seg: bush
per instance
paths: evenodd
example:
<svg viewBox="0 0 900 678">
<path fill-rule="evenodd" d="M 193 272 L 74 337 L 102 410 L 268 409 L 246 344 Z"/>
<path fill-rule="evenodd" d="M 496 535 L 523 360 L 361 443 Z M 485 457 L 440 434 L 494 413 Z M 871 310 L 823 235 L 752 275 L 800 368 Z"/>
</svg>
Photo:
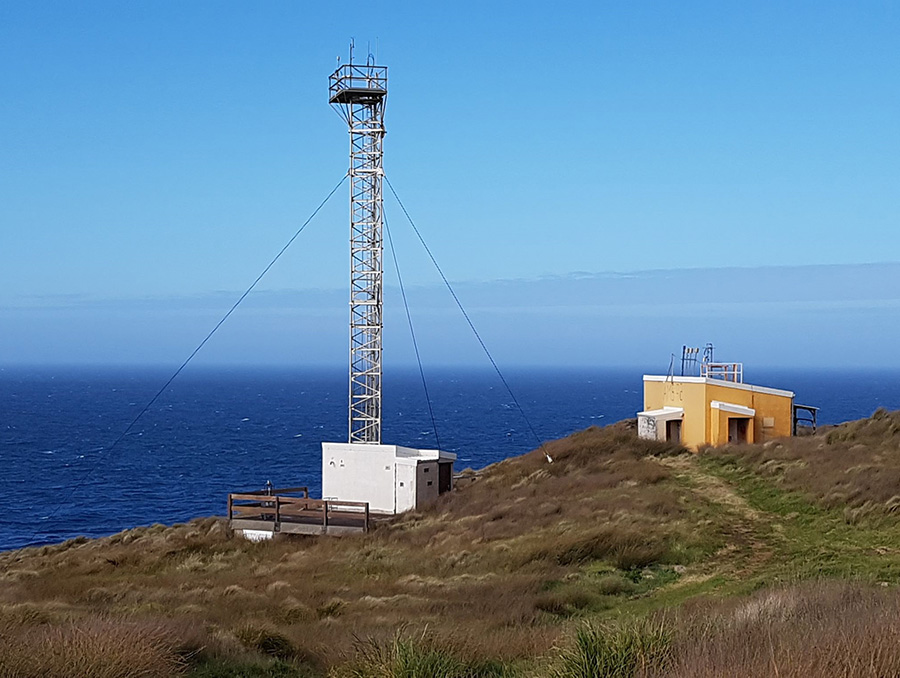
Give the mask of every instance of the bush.
<svg viewBox="0 0 900 678">
<path fill-rule="evenodd" d="M 590 607 L 595 602 L 595 598 L 586 591 L 577 589 L 565 589 L 548 591 L 538 596 L 535 602 L 535 608 L 553 614 L 565 616 Z"/>
<path fill-rule="evenodd" d="M 661 561 L 666 557 L 668 550 L 667 545 L 654 535 L 648 536 L 630 528 L 613 526 L 595 531 L 587 535 L 579 536 L 561 544 L 555 558 L 560 565 L 578 564 L 594 560 L 608 560 L 621 569 L 631 569 L 645 567 Z"/>
<path fill-rule="evenodd" d="M 597 591 L 604 595 L 609 595 L 613 596 L 623 594 L 633 593 L 636 588 L 634 582 L 617 575 L 606 575 L 599 579 L 596 584 Z"/>
<path fill-rule="evenodd" d="M 0 635 L 0 678 L 119 678 L 168 678 L 181 673 L 185 663 L 176 653 L 177 641 L 159 625 L 91 620 L 87 622 L 51 628 L 42 627 L 18 630 L 5 629 Z"/>
<path fill-rule="evenodd" d="M 289 659 L 295 655 L 295 648 L 287 637 L 273 630 L 253 625 L 247 625 L 235 631 L 235 635 L 242 644 L 247 648 L 268 656 L 280 659 Z"/>
<path fill-rule="evenodd" d="M 260 663 L 247 663 L 234 660 L 219 659 L 202 663 L 196 667 L 188 674 L 189 678 L 313 678 L 318 675 L 315 671 L 307 666 L 292 664 L 277 660 Z"/>
<path fill-rule="evenodd" d="M 661 623 L 643 622 L 625 626 L 614 627 L 608 626 L 584 625 L 577 632 L 574 646 L 563 651 L 558 665 L 552 675 L 556 678 L 632 678 L 640 671 L 646 671 L 651 668 L 664 666 L 670 656 L 671 632 Z"/>
<path fill-rule="evenodd" d="M 335 675 L 341 678 L 511 678 L 516 674 L 514 670 L 499 662 L 465 662 L 446 650 L 428 643 L 424 639 L 417 641 L 404 637 L 399 632 L 390 642 L 382 642 L 372 639 L 357 642 L 355 660 L 336 671 Z"/>
<path fill-rule="evenodd" d="M 724 601 L 716 605 L 721 609 L 698 610 L 693 624 L 688 620 L 684 623 L 665 670 L 647 672 L 655 678 L 717 678 L 721 676 L 801 678 L 820 676 L 855 678 L 881 678 L 900 675 L 900 596 L 896 590 L 838 581 L 834 582 L 813 582 L 791 587 L 764 590 L 740 601 Z"/>
</svg>

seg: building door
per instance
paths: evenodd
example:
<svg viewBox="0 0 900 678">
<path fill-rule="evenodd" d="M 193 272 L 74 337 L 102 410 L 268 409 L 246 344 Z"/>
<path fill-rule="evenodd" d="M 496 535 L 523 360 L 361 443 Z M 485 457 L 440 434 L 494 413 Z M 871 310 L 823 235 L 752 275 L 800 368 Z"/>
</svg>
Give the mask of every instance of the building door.
<svg viewBox="0 0 900 678">
<path fill-rule="evenodd" d="M 678 419 L 666 421 L 666 440 L 675 443 L 680 444 L 681 442 L 682 420 Z"/>
<path fill-rule="evenodd" d="M 728 418 L 728 443 L 746 443 L 748 439 L 749 419 L 744 417 L 745 418 Z"/>
<path fill-rule="evenodd" d="M 452 463 L 438 463 L 438 482 L 439 480 L 438 491 L 440 495 L 451 490 L 452 488 Z"/>
</svg>

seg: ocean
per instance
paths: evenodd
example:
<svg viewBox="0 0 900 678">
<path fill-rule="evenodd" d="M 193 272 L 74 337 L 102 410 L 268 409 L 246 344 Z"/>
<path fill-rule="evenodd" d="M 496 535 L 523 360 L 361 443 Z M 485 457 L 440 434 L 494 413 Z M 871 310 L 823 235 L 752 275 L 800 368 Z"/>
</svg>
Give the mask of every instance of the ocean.
<svg viewBox="0 0 900 678">
<path fill-rule="evenodd" d="M 144 368 L 6 368 L 0 369 L 0 529 L 0 550 L 61 541 L 78 535 L 100 536 L 138 525 L 181 522 L 197 516 L 223 515 L 228 492 L 261 489 L 269 480 L 277 487 L 308 485 L 312 496 L 321 496 L 320 442 L 346 440 L 347 379 L 341 369 L 187 369 L 170 387 L 114 450 L 107 449 L 170 376 L 163 370 Z M 388 443 L 432 448 L 437 445 L 458 455 L 457 470 L 480 467 L 535 448 L 535 438 L 496 374 L 488 370 L 442 368 L 427 371 L 437 427 L 437 442 L 417 370 L 391 370 L 385 376 L 383 439 Z M 554 439 L 593 425 L 603 425 L 634 416 L 642 407 L 641 369 L 546 369 L 510 369 L 505 375 L 540 440 Z M 796 391 L 796 402 L 820 407 L 820 425 L 867 417 L 877 408 L 900 409 L 900 371 L 854 370 L 807 371 L 769 369 L 745 373 L 748 382 Z"/>
</svg>

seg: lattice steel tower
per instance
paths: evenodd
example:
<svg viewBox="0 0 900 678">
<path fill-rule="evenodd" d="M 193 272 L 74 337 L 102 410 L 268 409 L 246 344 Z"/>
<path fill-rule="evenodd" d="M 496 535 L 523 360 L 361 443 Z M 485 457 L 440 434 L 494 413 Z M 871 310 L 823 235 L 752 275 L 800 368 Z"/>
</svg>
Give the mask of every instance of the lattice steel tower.
<svg viewBox="0 0 900 678">
<path fill-rule="evenodd" d="M 350 63 L 339 67 L 329 78 L 329 101 L 348 123 L 350 135 L 350 270 L 350 373 L 349 396 L 349 443 L 381 443 L 382 380 L 383 228 L 382 163 L 384 128 L 383 119 L 387 89 L 387 68 L 375 65 L 370 54 L 365 65 L 353 64 L 352 48 Z"/>
</svg>

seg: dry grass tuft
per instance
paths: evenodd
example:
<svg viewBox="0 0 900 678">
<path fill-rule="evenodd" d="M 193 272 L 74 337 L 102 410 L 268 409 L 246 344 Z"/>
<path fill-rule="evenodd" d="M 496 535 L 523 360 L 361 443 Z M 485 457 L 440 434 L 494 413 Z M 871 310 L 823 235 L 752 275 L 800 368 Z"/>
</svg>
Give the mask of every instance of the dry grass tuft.
<svg viewBox="0 0 900 678">
<path fill-rule="evenodd" d="M 264 625 L 246 624 L 235 631 L 234 635 L 246 648 L 264 655 L 280 659 L 292 659 L 296 654 L 296 649 L 287 637 L 270 627 Z"/>
<path fill-rule="evenodd" d="M 166 678 L 181 673 L 185 665 L 183 657 L 179 654 L 180 642 L 174 630 L 155 623 L 127 622 L 94 619 L 81 622 L 52 627 L 0 627 L 0 678 L 69 678 L 73 676 L 88 678 Z"/>
<path fill-rule="evenodd" d="M 877 678 L 900 675 L 900 593 L 896 590 L 877 589 L 849 582 L 821 582 L 761 592 L 749 599 L 717 605 L 719 609 L 695 611 L 693 619 L 685 621 L 678 631 L 679 640 L 674 644 L 671 660 L 663 670 L 644 673 L 647 678 L 710 678 L 724 676 L 747 678 L 807 678 L 811 676 L 827 676 L 831 678 Z"/>
<path fill-rule="evenodd" d="M 576 631 L 574 644 L 562 650 L 558 664 L 550 674 L 555 678 L 633 678 L 667 666 L 671 650 L 672 629 L 664 622 L 642 621 L 628 624 L 612 625 L 585 624 Z"/>
<path fill-rule="evenodd" d="M 802 491 L 812 496 L 825 507 L 847 507 L 847 521 L 853 523 L 865 516 L 891 514 L 900 512 L 900 413 L 879 409 L 869 418 L 843 424 L 815 435 L 772 441 L 759 445 L 733 446 L 707 450 L 707 454 L 722 457 L 737 456 L 742 463 L 761 475 L 774 479 L 790 489 Z"/>
<path fill-rule="evenodd" d="M 461 658 L 451 650 L 435 642 L 428 636 L 411 637 L 401 631 L 388 640 L 371 637 L 354 641 L 353 659 L 332 673 L 337 678 L 511 678 L 518 674 L 511 667 L 495 661 L 468 661 Z"/>
</svg>

